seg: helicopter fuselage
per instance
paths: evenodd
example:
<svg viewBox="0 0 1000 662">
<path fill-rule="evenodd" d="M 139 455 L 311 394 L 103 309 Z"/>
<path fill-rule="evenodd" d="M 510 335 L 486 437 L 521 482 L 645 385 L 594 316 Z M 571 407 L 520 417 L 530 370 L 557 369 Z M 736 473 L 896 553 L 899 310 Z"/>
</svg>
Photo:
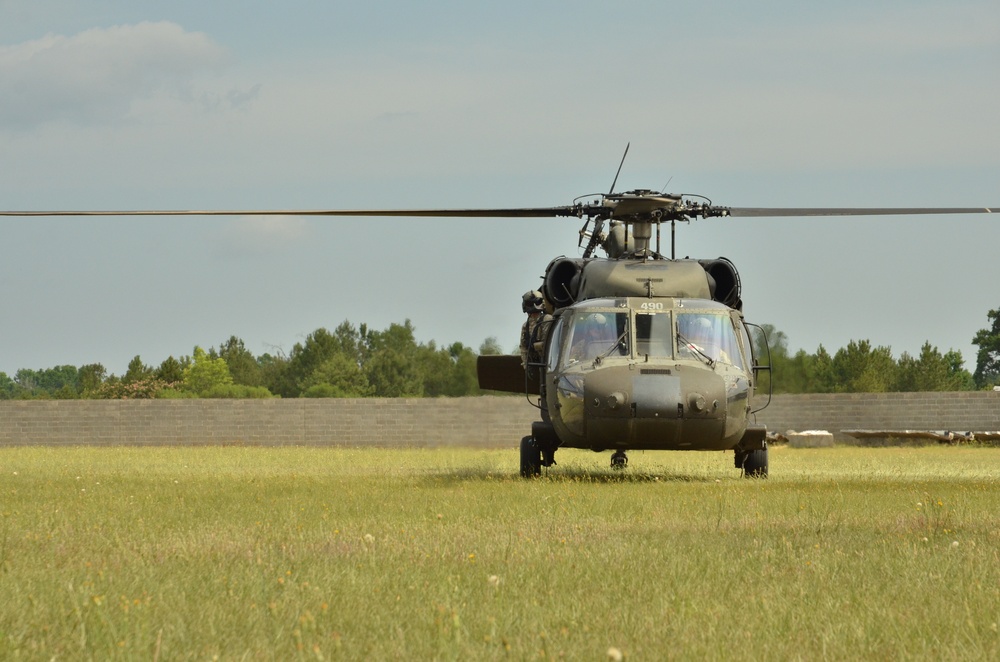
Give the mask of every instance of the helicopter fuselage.
<svg viewBox="0 0 1000 662">
<path fill-rule="evenodd" d="M 601 450 L 728 450 L 738 447 L 747 430 L 754 388 L 750 346 L 740 312 L 712 300 L 665 297 L 588 299 L 561 310 L 548 329 L 544 364 L 538 365 L 543 408 L 555 439 L 546 434 L 544 422 L 533 430 L 541 447 L 552 446 Z M 694 329 L 687 335 L 682 329 Z"/>
</svg>

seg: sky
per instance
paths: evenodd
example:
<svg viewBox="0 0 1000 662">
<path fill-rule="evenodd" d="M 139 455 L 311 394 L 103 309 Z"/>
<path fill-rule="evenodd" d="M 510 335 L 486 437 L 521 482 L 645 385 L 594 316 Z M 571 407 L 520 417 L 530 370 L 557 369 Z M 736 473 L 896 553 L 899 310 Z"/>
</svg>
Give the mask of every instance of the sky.
<svg viewBox="0 0 1000 662">
<path fill-rule="evenodd" d="M 533 207 L 570 204 L 577 196 L 608 191 L 627 143 L 631 146 L 616 189 L 645 188 L 703 195 L 726 206 L 1000 206 L 1000 4 L 994 0 L 794 2 L 450 2 L 313 2 L 89 0 L 0 0 L 0 209 L 244 209 Z M 348 321 L 378 329 L 410 319 L 421 342 L 480 344 L 491 335 L 514 351 L 522 322 L 521 293 L 538 287 L 549 259 L 579 254 L 577 219 L 331 219 L 284 216 L 216 218 L 0 218 L 0 372 L 97 363 L 120 375 L 136 354 L 149 366 L 239 337 L 254 354 L 286 352 L 315 330 Z M 933 217 L 709 219 L 678 227 L 678 256 L 731 258 L 741 273 L 745 316 L 785 332 L 791 350 L 837 349 L 862 338 L 916 356 L 924 343 L 961 352 L 970 371 L 976 369 L 972 338 L 1000 303 L 1000 215 Z"/>
</svg>

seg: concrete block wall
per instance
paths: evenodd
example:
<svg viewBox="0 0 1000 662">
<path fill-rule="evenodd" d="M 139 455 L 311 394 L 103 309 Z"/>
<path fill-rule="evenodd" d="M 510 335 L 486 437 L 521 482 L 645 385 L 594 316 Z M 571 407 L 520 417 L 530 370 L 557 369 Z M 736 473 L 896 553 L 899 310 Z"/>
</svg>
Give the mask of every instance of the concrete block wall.
<svg viewBox="0 0 1000 662">
<path fill-rule="evenodd" d="M 473 398 L 403 399 L 138 400 L 96 400 L 0 401 L 0 445 L 158 445 L 187 444 L 306 445 L 364 446 L 369 445 L 430 447 L 447 446 L 516 447 L 538 413 L 523 397 L 493 397 Z"/>
<path fill-rule="evenodd" d="M 776 431 L 821 429 L 836 432 L 847 429 L 865 429 L 979 431 L 1000 430 L 1000 392 L 978 391 L 941 393 L 933 392 L 911 393 L 837 394 L 787 394 L 774 397 L 771 405 L 757 415 L 757 421 Z"/>
<path fill-rule="evenodd" d="M 537 410 L 523 397 L 490 396 L 466 398 L 408 399 L 139 400 L 115 401 L 100 400 L 0 401 L 0 445 L 122 445 L 231 444 L 257 445 L 408 446 L 424 447 L 457 446 L 515 448 L 537 418 Z M 912 429 L 967 431 L 1000 430 L 1000 392 L 961 393 L 821 394 L 776 396 L 770 406 L 757 415 L 757 421 L 774 431 L 824 429 L 834 432 L 851 428 Z"/>
</svg>

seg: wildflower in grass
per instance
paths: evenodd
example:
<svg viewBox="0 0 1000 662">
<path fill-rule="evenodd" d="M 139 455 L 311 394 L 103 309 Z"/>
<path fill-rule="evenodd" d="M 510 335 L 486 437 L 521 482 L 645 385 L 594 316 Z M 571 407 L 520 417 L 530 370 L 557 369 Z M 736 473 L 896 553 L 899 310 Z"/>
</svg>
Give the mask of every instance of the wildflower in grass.
<svg viewBox="0 0 1000 662">
<path fill-rule="evenodd" d="M 951 543 L 951 547 L 954 548 L 958 548 L 959 546 L 959 541 L 956 540 Z"/>
<path fill-rule="evenodd" d="M 489 585 L 494 589 L 498 587 L 500 582 L 500 578 L 496 575 L 490 575 L 487 580 Z"/>
</svg>

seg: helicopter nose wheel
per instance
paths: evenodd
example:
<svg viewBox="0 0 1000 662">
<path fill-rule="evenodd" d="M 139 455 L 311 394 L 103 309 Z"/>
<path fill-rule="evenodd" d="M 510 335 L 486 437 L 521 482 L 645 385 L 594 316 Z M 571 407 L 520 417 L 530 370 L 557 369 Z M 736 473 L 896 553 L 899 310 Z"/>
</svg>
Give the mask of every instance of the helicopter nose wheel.
<svg viewBox="0 0 1000 662">
<path fill-rule="evenodd" d="M 611 456 L 611 468 L 617 470 L 623 470 L 627 467 L 628 459 L 626 454 L 623 450 L 618 450 Z"/>
<path fill-rule="evenodd" d="M 765 448 L 742 452 L 737 451 L 736 456 L 736 467 L 743 469 L 743 475 L 747 478 L 755 478 L 766 479 L 768 475 L 768 450 L 765 445 Z"/>
<path fill-rule="evenodd" d="M 532 478 L 541 474 L 542 458 L 542 453 L 535 438 L 529 435 L 522 439 L 520 445 L 520 475 L 525 478 Z"/>
</svg>

